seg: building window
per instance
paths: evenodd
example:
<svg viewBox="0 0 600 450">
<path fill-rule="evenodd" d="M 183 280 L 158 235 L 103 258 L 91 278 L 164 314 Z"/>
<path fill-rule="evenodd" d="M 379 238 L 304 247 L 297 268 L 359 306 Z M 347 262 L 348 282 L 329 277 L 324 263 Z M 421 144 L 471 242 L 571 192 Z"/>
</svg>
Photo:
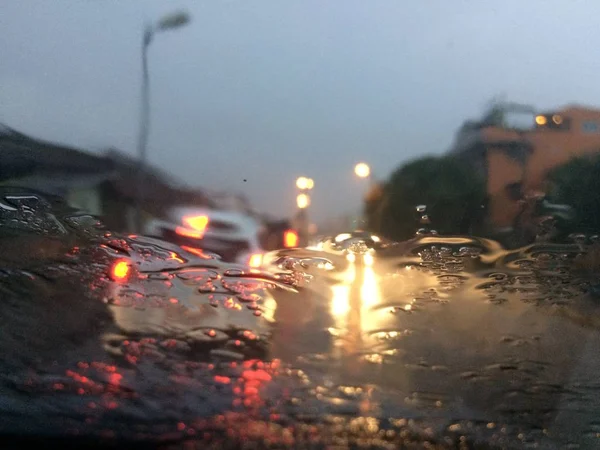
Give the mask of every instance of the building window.
<svg viewBox="0 0 600 450">
<path fill-rule="evenodd" d="M 523 199 L 524 196 L 523 191 L 523 187 L 521 182 L 515 182 L 510 184 L 505 187 L 508 198 L 513 201 L 517 201 Z"/>
<path fill-rule="evenodd" d="M 598 123 L 591 121 L 587 121 L 583 123 L 582 128 L 583 132 L 588 133 L 597 133 L 599 130 Z"/>
</svg>

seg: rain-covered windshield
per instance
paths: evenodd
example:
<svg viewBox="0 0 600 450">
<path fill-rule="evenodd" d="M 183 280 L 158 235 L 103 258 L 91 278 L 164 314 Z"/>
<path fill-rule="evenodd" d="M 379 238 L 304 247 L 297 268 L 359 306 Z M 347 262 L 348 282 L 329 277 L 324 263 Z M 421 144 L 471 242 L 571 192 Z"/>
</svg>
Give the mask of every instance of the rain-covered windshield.
<svg viewBox="0 0 600 450">
<path fill-rule="evenodd" d="M 5 446 L 200 448 L 600 449 L 600 305 L 600 92 L 596 95 L 595 61 L 584 43 L 596 36 L 595 5 L 504 2 L 500 6 L 471 2 L 267 2 L 36 2 L 5 1 L 0 7 L 0 37 L 3 43 L 0 91 L 0 441 Z"/>
</svg>

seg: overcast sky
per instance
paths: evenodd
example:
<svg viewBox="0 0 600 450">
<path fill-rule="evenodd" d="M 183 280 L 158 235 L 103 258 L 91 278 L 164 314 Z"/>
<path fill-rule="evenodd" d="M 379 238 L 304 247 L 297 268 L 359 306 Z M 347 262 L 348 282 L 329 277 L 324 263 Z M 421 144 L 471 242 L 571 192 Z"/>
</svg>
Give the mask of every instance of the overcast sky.
<svg viewBox="0 0 600 450">
<path fill-rule="evenodd" d="M 363 187 L 353 178 L 352 167 L 359 160 L 370 162 L 377 177 L 385 177 L 401 162 L 419 155 L 446 151 L 463 119 L 479 116 L 490 97 L 503 93 L 508 99 L 546 108 L 572 103 L 600 105 L 600 59 L 598 55 L 600 2 L 569 0 L 466 1 L 292 0 L 129 1 L 115 0 L 1 0 L 0 5 L 0 122 L 39 137 L 92 149 L 114 146 L 134 154 L 137 137 L 141 67 L 140 46 L 142 25 L 180 7 L 190 12 L 193 21 L 185 28 L 158 35 L 150 48 L 152 127 L 149 145 L 150 161 L 195 186 L 246 192 L 255 207 L 281 215 L 290 215 L 294 206 L 294 179 L 301 174 L 312 176 L 316 184 L 313 198 L 314 214 L 318 219 L 356 207 Z"/>
</svg>

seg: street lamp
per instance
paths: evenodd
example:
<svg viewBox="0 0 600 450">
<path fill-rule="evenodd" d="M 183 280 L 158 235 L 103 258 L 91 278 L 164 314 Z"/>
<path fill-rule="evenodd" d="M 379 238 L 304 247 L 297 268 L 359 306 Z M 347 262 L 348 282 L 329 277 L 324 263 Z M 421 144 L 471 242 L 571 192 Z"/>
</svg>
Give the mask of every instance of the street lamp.
<svg viewBox="0 0 600 450">
<path fill-rule="evenodd" d="M 141 99 L 140 126 L 138 142 L 138 156 L 139 160 L 137 185 L 136 206 L 136 226 L 138 232 L 142 232 L 143 224 L 141 209 L 143 202 L 144 193 L 143 182 L 143 171 L 146 165 L 147 151 L 147 145 L 149 130 L 150 107 L 149 90 L 149 75 L 147 58 L 148 48 L 157 32 L 172 30 L 183 26 L 190 22 L 190 17 L 188 13 L 184 11 L 177 11 L 164 16 L 154 24 L 147 24 L 144 30 L 142 42 L 142 76 Z"/>
<path fill-rule="evenodd" d="M 373 184 L 373 180 L 370 167 L 367 163 L 363 162 L 358 162 L 354 167 L 354 172 L 357 177 L 361 179 L 367 179 L 369 184 Z M 358 216 L 361 219 L 357 219 L 357 223 L 360 220 L 361 223 L 366 223 L 366 219 L 362 206 Z"/>
<path fill-rule="evenodd" d="M 188 13 L 184 11 L 177 11 L 166 15 L 158 21 L 155 28 L 161 31 L 173 29 L 183 26 L 190 22 L 190 17 Z"/>
<path fill-rule="evenodd" d="M 296 187 L 302 191 L 307 190 L 311 190 L 314 186 L 314 182 L 311 178 L 303 177 L 304 176 L 297 178 L 296 183 Z"/>
<path fill-rule="evenodd" d="M 308 194 L 302 193 L 297 196 L 297 207 L 300 209 L 306 209 L 310 204 L 310 198 Z"/>
<path fill-rule="evenodd" d="M 363 162 L 360 162 L 355 165 L 354 171 L 356 175 L 360 178 L 368 178 L 370 175 L 371 171 L 369 165 Z"/>
<path fill-rule="evenodd" d="M 296 179 L 296 186 L 300 192 L 298 194 L 296 198 L 296 202 L 298 210 L 295 216 L 295 222 L 299 237 L 300 246 L 306 246 L 308 243 L 308 237 L 310 232 L 309 227 L 309 222 L 307 209 L 310 205 L 310 197 L 307 192 L 314 188 L 314 179 L 302 176 Z"/>
<path fill-rule="evenodd" d="M 298 177 L 296 181 L 296 187 L 301 190 L 303 190 L 307 188 L 308 183 L 308 179 L 305 177 Z"/>
</svg>

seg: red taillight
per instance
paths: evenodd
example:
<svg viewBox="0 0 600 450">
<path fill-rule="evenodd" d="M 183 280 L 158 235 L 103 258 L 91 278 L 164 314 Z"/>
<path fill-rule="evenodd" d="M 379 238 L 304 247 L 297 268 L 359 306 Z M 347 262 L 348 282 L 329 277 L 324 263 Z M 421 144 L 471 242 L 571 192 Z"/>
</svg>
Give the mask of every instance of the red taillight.
<svg viewBox="0 0 600 450">
<path fill-rule="evenodd" d="M 128 277 L 130 273 L 130 267 L 128 261 L 117 261 L 112 267 L 111 272 L 111 276 L 113 280 L 118 281 L 125 281 Z"/>
<path fill-rule="evenodd" d="M 209 219 L 208 216 L 203 215 L 201 216 L 188 216 L 183 218 L 182 221 L 186 227 L 177 226 L 175 230 L 176 233 L 182 236 L 197 239 L 202 239 L 209 223 Z"/>
<path fill-rule="evenodd" d="M 209 221 L 208 216 L 203 215 L 199 216 L 183 217 L 183 223 L 192 229 L 198 232 L 203 233 L 208 225 Z"/>
<path fill-rule="evenodd" d="M 286 230 L 284 233 L 284 247 L 288 248 L 297 247 L 299 239 L 296 231 L 289 229 L 291 230 Z"/>
<path fill-rule="evenodd" d="M 179 235 L 196 239 L 200 239 L 203 237 L 203 233 L 197 232 L 198 231 L 193 231 L 183 227 L 176 227 L 175 232 Z"/>
<path fill-rule="evenodd" d="M 260 267 L 262 265 L 262 261 L 263 255 L 259 253 L 255 254 L 252 254 L 249 259 L 248 265 L 251 267 L 256 268 Z"/>
</svg>

